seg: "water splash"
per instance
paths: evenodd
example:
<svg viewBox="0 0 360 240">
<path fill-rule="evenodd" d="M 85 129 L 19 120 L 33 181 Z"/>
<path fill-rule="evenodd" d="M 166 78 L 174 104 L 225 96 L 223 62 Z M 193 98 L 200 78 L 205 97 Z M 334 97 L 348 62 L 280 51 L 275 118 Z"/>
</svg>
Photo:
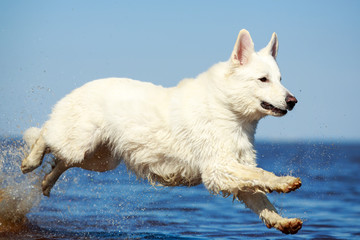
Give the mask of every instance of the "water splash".
<svg viewBox="0 0 360 240">
<path fill-rule="evenodd" d="M 29 152 L 29 148 L 22 140 L 6 138 L 7 139 L 0 139 L 0 232 L 16 232 L 25 230 L 28 222 L 26 217 L 26 213 L 30 212 L 31 208 L 39 204 L 41 197 L 41 179 L 38 171 L 24 175 L 22 173 L 20 169 L 21 162 L 25 155 Z"/>
</svg>

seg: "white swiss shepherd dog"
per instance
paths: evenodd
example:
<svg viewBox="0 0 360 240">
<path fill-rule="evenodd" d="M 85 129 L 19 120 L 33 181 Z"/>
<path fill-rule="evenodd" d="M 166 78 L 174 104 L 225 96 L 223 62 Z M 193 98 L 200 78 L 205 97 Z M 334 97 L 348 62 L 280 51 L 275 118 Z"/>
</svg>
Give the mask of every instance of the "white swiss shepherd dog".
<svg viewBox="0 0 360 240">
<path fill-rule="evenodd" d="M 148 83 L 122 78 L 110 78 L 92 81 L 73 91 L 55 105 L 49 119 L 41 129 L 31 128 L 24 133 L 24 140 L 31 146 L 31 152 L 22 162 L 21 169 L 23 173 L 28 173 L 39 167 L 45 154 L 52 153 L 55 158 L 55 163 L 51 172 L 45 176 L 42 185 L 43 194 L 47 196 L 61 174 L 69 168 L 76 167 L 100 172 L 115 169 L 122 159 L 128 168 L 140 178 L 148 179 L 150 183 L 166 186 L 194 186 L 202 183 L 212 194 L 232 195 L 257 214 L 269 228 L 273 227 L 285 233 L 295 234 L 302 226 L 302 220 L 295 218 L 290 219 L 281 217 L 265 195 L 274 191 L 284 193 L 296 190 L 302 185 L 300 179 L 290 176 L 277 176 L 272 173 L 257 167 L 254 146 L 254 135 L 259 120 L 267 115 L 283 116 L 297 104 L 296 98 L 280 83 L 281 76 L 276 60 L 278 45 L 277 35 L 274 33 L 268 45 L 259 52 L 255 52 L 253 42 L 248 31 L 241 29 L 229 60 L 216 64 L 193 79 L 184 79 L 174 88 L 165 88 Z"/>
</svg>

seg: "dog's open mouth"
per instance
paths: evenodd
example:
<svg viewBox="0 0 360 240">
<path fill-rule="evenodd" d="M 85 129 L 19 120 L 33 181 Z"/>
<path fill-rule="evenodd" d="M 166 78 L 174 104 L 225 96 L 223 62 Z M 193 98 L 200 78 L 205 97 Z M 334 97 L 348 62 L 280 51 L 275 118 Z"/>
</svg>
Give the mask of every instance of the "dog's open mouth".
<svg viewBox="0 0 360 240">
<path fill-rule="evenodd" d="M 282 116 L 286 114 L 287 112 L 287 110 L 284 110 L 277 108 L 270 104 L 266 102 L 262 101 L 261 103 L 261 107 L 267 110 L 270 110 L 272 114 L 278 116 Z"/>
</svg>

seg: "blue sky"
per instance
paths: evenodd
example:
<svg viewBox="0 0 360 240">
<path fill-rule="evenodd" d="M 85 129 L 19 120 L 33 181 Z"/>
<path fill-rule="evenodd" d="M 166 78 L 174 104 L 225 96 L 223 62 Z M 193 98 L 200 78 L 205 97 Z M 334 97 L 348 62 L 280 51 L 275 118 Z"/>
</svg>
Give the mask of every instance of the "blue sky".
<svg viewBox="0 0 360 240">
<path fill-rule="evenodd" d="M 283 83 L 300 101 L 293 111 L 282 118 L 267 117 L 259 122 L 256 139 L 283 140 L 360 141 L 358 94 L 360 89 L 359 75 L 360 1 L 288 1 L 284 0 L 270 1 L 87 1 L 23 1 L 1 0 L 0 8 L 0 135 L 19 134 L 28 127 L 40 125 L 47 119 L 53 105 L 67 93 L 91 80 L 107 77 L 128 77 L 165 86 L 174 86 L 184 77 L 194 77 L 216 63 L 229 58 L 238 33 L 243 28 L 250 31 L 257 50 L 265 46 L 270 39 L 272 32 L 277 32 L 279 39 L 278 63 L 282 74 Z"/>
</svg>

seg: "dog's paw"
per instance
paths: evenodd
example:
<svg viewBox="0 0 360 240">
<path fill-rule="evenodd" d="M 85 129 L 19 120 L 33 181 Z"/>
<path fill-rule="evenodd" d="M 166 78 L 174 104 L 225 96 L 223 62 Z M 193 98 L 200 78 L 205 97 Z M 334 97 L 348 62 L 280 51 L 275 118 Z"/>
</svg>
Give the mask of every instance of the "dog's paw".
<svg viewBox="0 0 360 240">
<path fill-rule="evenodd" d="M 281 182 L 276 185 L 278 186 L 274 189 L 276 192 L 283 193 L 287 193 L 293 191 L 294 191 L 299 188 L 300 188 L 302 184 L 300 178 L 290 177 L 291 176 L 287 176 L 285 177 L 281 177 Z"/>
<path fill-rule="evenodd" d="M 51 187 L 47 186 L 43 184 L 42 185 L 42 191 L 44 196 L 49 197 L 50 197 L 50 195 Z"/>
<path fill-rule="evenodd" d="M 53 184 L 49 184 L 48 180 L 47 182 L 47 176 L 48 176 L 47 174 L 42 182 L 42 191 L 44 196 L 50 197 L 50 192 L 53 186 Z"/>
<path fill-rule="evenodd" d="M 285 234 L 296 234 L 302 227 L 303 222 L 299 219 L 295 218 L 291 219 L 285 219 L 276 223 L 274 226 L 267 225 L 268 228 L 274 227 L 280 231 Z"/>
<path fill-rule="evenodd" d="M 21 170 L 23 174 L 24 174 L 28 173 L 32 171 L 38 167 L 39 167 L 41 163 L 39 164 L 33 164 L 27 159 L 29 158 L 25 158 L 22 162 L 21 166 Z"/>
</svg>

